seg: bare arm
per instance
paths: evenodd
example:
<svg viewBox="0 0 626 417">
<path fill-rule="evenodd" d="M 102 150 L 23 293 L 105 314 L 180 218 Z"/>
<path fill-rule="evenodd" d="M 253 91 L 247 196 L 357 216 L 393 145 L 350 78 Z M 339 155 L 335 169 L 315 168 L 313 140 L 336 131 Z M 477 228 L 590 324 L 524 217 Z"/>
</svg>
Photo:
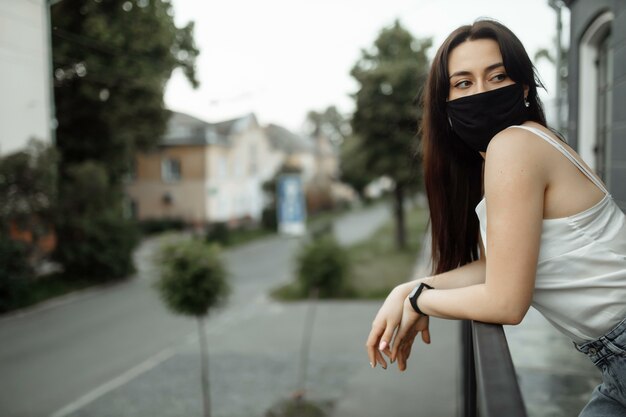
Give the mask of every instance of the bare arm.
<svg viewBox="0 0 626 417">
<path fill-rule="evenodd" d="M 482 258 L 463 266 L 447 272 L 428 277 L 419 278 L 402 284 L 398 286 L 406 298 L 414 287 L 423 282 L 437 289 L 451 289 L 465 287 L 474 285 L 484 283 L 485 279 L 486 261 Z"/>
<path fill-rule="evenodd" d="M 398 359 L 399 368 L 404 370 L 417 327 L 426 343 L 429 339 L 427 317 L 420 317 L 409 304 L 407 294 L 420 282 L 427 282 L 436 289 L 424 291 L 419 298 L 419 308 L 426 313 L 436 317 L 456 319 L 469 319 L 492 323 L 513 324 L 519 323 L 530 306 L 534 285 L 542 226 L 544 193 L 548 182 L 545 168 L 548 164 L 538 147 L 529 146 L 529 141 L 533 140 L 532 134 L 516 129 L 497 136 L 490 143 L 485 170 L 485 189 L 489 222 L 487 226 L 487 257 L 437 276 L 419 279 L 396 287 L 390 294 L 375 318 L 366 346 L 372 367 L 380 362 L 386 369 L 386 364 L 380 352 L 384 352 L 393 360 Z M 393 351 L 388 351 L 393 336 Z"/>
<path fill-rule="evenodd" d="M 370 363 L 374 366 L 379 362 L 385 369 L 387 365 L 380 351 L 382 351 L 391 356 L 389 348 L 393 332 L 400 323 L 404 306 L 404 301 L 413 288 L 422 281 L 436 288 L 454 288 L 470 286 L 484 282 L 486 261 L 482 258 L 478 260 L 453 270 L 431 277 L 421 278 L 399 285 L 392 290 L 381 307 L 372 324 L 372 329 L 366 343 Z M 421 331 L 424 342 L 430 343 L 430 336 L 428 330 L 428 320 L 426 316 L 419 326 L 412 328 L 413 332 Z M 410 353 L 411 346 L 409 343 L 404 350 L 404 355 L 400 354 L 398 365 L 401 370 L 406 369 L 406 360 Z M 410 340 L 411 345 L 415 334 Z"/>
<path fill-rule="evenodd" d="M 547 181 L 542 157 L 537 147 L 529 146 L 529 138 L 525 132 L 514 129 L 495 137 L 489 147 L 485 169 L 485 191 L 488 203 L 487 248 L 486 274 L 484 282 L 461 288 L 427 290 L 419 297 L 419 306 L 426 314 L 444 318 L 469 319 L 492 323 L 517 324 L 522 320 L 531 303 L 538 257 L 543 214 L 543 199 Z"/>
</svg>

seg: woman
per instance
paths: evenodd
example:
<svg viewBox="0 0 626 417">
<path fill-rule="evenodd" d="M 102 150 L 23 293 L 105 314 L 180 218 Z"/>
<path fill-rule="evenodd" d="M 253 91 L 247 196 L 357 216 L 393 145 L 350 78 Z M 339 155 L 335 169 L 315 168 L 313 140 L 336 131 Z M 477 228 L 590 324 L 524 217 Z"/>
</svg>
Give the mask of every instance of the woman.
<svg viewBox="0 0 626 417">
<path fill-rule="evenodd" d="M 521 43 L 511 31 L 495 21 L 479 20 L 472 25 L 460 27 L 447 38 L 434 57 L 424 95 L 424 114 L 421 128 L 426 188 L 431 216 L 433 275 L 397 286 L 389 295 L 376 316 L 366 344 L 371 366 L 387 366 L 383 353 L 403 371 L 416 335 L 421 332 L 423 341 L 429 343 L 428 316 L 505 324 L 518 324 L 532 305 L 563 333 L 603 371 L 603 383 L 596 388 L 581 416 L 626 416 L 626 219 L 602 183 L 575 152 L 548 128 L 537 92 L 538 81 L 532 64 Z"/>
</svg>

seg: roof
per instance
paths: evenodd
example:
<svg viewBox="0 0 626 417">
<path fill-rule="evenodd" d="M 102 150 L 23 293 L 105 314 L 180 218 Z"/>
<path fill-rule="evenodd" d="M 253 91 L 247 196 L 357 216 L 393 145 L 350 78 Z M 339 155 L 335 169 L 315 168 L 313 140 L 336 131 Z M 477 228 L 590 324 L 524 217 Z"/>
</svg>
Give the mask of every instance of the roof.
<svg viewBox="0 0 626 417">
<path fill-rule="evenodd" d="M 176 146 L 183 145 L 208 145 L 215 144 L 225 146 L 230 146 L 230 141 L 229 137 L 245 130 L 251 125 L 258 126 L 257 118 L 252 113 L 233 119 L 216 123 L 210 123 L 190 115 L 178 112 L 172 112 L 171 116 L 168 122 L 167 130 L 161 142 L 162 145 Z"/>
<path fill-rule="evenodd" d="M 309 139 L 296 134 L 281 126 L 273 124 L 270 124 L 264 128 L 266 134 L 272 147 L 283 151 L 289 154 L 300 152 L 315 152 L 315 147 L 313 142 Z"/>
</svg>

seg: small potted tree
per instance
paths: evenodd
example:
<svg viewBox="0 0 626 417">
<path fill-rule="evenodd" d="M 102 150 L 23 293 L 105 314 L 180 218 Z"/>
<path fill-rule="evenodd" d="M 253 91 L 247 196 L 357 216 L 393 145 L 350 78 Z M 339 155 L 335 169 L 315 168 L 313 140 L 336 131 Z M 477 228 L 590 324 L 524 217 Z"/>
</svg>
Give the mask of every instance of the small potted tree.
<svg viewBox="0 0 626 417">
<path fill-rule="evenodd" d="M 230 291 L 227 279 L 228 274 L 221 259 L 218 246 L 208 245 L 197 238 L 187 241 L 168 244 L 162 248 L 159 260 L 161 268 L 161 275 L 156 285 L 161 297 L 170 310 L 176 313 L 197 318 L 201 355 L 201 374 L 204 416 L 210 417 L 210 402 L 206 336 L 204 324 L 210 310 L 224 303 Z"/>
</svg>

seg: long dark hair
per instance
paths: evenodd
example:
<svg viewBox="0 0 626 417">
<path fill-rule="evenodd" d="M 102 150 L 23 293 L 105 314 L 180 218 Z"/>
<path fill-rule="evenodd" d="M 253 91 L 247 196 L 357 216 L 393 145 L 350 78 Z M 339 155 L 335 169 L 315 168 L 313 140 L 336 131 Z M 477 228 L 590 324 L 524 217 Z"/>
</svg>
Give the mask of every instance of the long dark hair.
<svg viewBox="0 0 626 417">
<path fill-rule="evenodd" d="M 507 75 L 514 81 L 529 87 L 528 95 L 530 119 L 546 127 L 545 117 L 541 103 L 537 95 L 537 86 L 543 88 L 532 63 L 521 42 L 507 27 L 492 19 L 480 19 L 469 25 L 461 26 L 449 35 L 439 49 L 432 63 L 423 96 L 423 115 L 421 128 L 424 181 L 429 204 L 432 239 L 432 273 L 437 274 L 459 267 L 479 258 L 478 247 L 479 223 L 474 211 L 482 196 L 482 182 L 483 160 L 479 153 L 466 146 L 450 127 L 446 110 L 446 103 L 449 93 L 448 57 L 451 51 L 460 44 L 468 40 L 491 39 L 498 43 Z"/>
</svg>

